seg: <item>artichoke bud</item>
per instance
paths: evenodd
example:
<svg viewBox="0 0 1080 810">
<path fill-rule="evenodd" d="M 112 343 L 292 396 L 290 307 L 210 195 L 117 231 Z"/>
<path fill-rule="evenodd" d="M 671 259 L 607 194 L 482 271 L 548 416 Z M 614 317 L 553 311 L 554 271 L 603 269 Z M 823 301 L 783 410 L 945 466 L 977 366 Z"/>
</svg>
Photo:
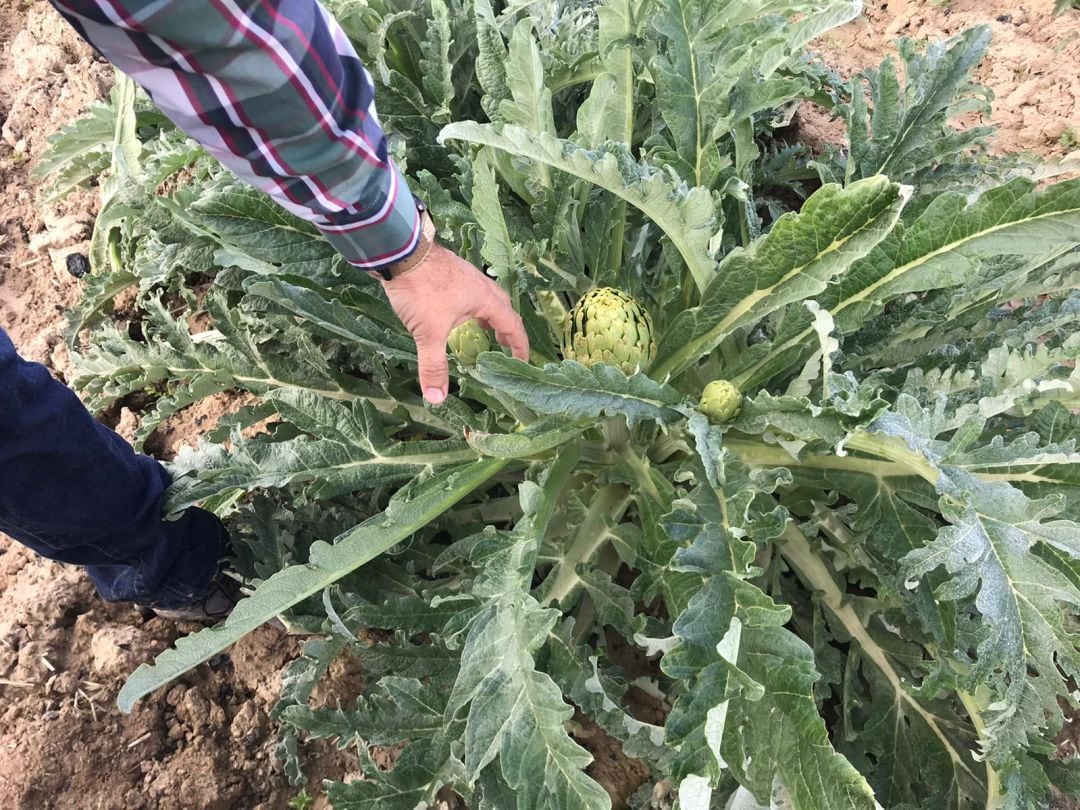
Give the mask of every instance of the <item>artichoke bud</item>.
<svg viewBox="0 0 1080 810">
<path fill-rule="evenodd" d="M 599 363 L 615 365 L 628 375 L 635 373 L 648 365 L 656 354 L 650 314 L 632 297 L 615 288 L 599 288 L 586 293 L 577 303 L 566 318 L 563 337 L 563 356 L 589 366 Z"/>
<path fill-rule="evenodd" d="M 707 384 L 700 399 L 699 410 L 714 424 L 726 423 L 736 416 L 741 408 L 743 396 L 736 386 L 726 380 L 716 380 Z"/>
<path fill-rule="evenodd" d="M 476 364 L 478 355 L 491 349 L 491 343 L 488 333 L 474 320 L 470 320 L 452 329 L 448 339 L 448 344 L 455 358 L 464 366 L 472 366 Z"/>
</svg>

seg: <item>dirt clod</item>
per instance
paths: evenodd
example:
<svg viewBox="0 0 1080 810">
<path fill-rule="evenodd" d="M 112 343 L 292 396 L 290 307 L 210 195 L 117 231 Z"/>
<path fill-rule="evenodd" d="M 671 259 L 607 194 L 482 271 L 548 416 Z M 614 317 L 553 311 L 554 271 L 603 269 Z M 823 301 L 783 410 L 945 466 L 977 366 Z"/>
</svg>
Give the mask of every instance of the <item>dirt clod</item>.
<svg viewBox="0 0 1080 810">
<path fill-rule="evenodd" d="M 90 639 L 91 670 L 96 677 L 113 678 L 125 676 L 135 668 L 144 656 L 139 654 L 153 647 L 151 638 L 141 629 L 128 625 L 107 625 L 96 631 Z"/>
</svg>

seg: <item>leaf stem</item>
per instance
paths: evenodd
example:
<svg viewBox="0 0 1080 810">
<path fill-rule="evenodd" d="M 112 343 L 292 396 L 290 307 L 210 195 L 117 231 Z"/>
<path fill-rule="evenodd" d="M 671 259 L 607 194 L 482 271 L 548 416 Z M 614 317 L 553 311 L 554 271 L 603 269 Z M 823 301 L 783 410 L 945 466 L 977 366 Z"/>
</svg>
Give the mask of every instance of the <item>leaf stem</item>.
<svg viewBox="0 0 1080 810">
<path fill-rule="evenodd" d="M 997 810 L 1004 806 L 1002 794 L 1000 777 L 987 758 L 985 764 L 987 779 L 987 793 L 986 810 Z M 957 690 L 957 694 L 976 730 L 979 740 L 985 739 L 985 723 L 982 718 L 982 709 L 977 698 L 968 692 Z"/>
<path fill-rule="evenodd" d="M 809 455 L 799 460 L 781 447 L 752 440 L 725 438 L 724 446 L 735 453 L 743 463 L 751 467 L 790 466 L 819 469 L 833 469 L 865 473 L 881 479 L 892 477 L 906 477 L 914 474 L 908 466 L 895 461 L 885 461 L 854 456 L 820 455 Z"/>
</svg>

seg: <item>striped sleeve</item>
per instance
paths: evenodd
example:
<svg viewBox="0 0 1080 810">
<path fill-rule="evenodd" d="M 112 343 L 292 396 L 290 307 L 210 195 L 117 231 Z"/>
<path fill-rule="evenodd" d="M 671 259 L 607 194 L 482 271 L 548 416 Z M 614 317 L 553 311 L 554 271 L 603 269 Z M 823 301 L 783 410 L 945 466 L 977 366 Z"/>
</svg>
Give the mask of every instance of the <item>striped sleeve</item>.
<svg viewBox="0 0 1080 810">
<path fill-rule="evenodd" d="M 270 195 L 279 205 L 315 225 L 351 265 L 371 271 L 409 257 L 420 240 L 421 219 L 405 182 L 388 156 L 386 140 L 376 115 L 373 82 L 338 23 L 316 0 L 52 0 L 54 6 L 102 55 L 142 86 L 166 115 L 236 175 Z"/>
</svg>

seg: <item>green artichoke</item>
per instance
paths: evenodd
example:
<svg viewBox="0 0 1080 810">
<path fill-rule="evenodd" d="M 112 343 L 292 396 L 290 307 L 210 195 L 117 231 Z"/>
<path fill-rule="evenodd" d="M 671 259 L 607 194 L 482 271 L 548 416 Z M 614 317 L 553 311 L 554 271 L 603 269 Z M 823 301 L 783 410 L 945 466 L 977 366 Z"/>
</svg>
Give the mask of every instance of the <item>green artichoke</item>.
<svg viewBox="0 0 1080 810">
<path fill-rule="evenodd" d="M 735 385 L 726 380 L 716 380 L 707 384 L 700 399 L 699 409 L 712 423 L 717 424 L 728 422 L 740 411 L 742 403 L 742 394 Z"/>
<path fill-rule="evenodd" d="M 460 363 L 465 366 L 472 366 L 476 364 L 478 355 L 491 349 L 491 342 L 487 331 L 480 326 L 475 320 L 469 320 L 453 329 L 448 337 L 448 344 L 453 354 Z"/>
<path fill-rule="evenodd" d="M 649 313 L 632 297 L 614 288 L 599 288 L 586 293 L 571 310 L 565 322 L 562 349 L 565 358 L 575 360 L 587 366 L 602 363 L 618 366 L 625 374 L 633 374 L 647 366 L 653 358 L 656 350 Z"/>
</svg>

